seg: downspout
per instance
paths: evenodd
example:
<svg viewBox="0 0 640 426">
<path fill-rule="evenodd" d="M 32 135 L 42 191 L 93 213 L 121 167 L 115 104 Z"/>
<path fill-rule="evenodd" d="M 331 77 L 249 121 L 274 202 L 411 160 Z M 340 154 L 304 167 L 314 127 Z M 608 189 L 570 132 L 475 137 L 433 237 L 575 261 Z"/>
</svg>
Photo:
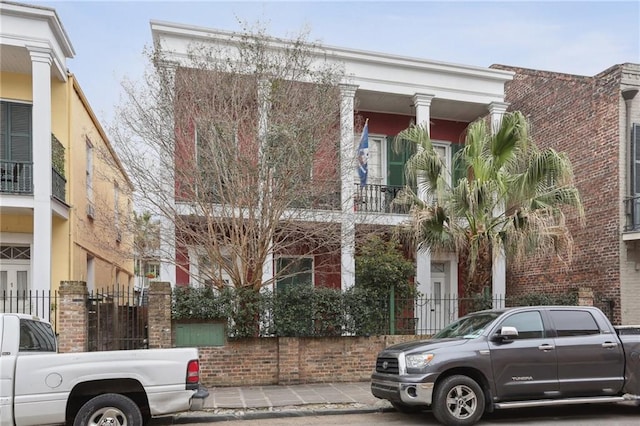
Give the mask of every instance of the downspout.
<svg viewBox="0 0 640 426">
<path fill-rule="evenodd" d="M 631 131 L 631 113 L 632 101 L 639 91 L 638 89 L 624 89 L 621 94 L 625 102 L 625 135 L 629 152 L 629 166 L 626 174 L 627 186 L 627 193 L 630 198 L 629 205 L 629 213 L 632 225 L 635 217 L 635 202 L 632 200 L 635 195 L 634 189 L 634 168 L 635 170 L 634 147 Z M 637 169 L 635 173 L 640 173 Z M 640 149 L 640 147 L 635 147 L 636 149 Z M 629 216 L 625 219 L 628 220 Z"/>
<path fill-rule="evenodd" d="M 637 89 L 626 89 L 621 92 L 623 98 L 625 102 L 625 135 L 629 149 L 630 166 L 629 171 L 627 175 L 627 181 L 628 195 L 633 196 L 635 195 L 632 190 L 632 183 L 631 179 L 633 178 L 632 173 L 634 167 L 633 148 L 633 142 L 631 139 L 631 102 L 637 94 L 639 90 Z"/>
<path fill-rule="evenodd" d="M 67 142 L 68 147 L 66 151 L 68 162 L 67 167 L 68 197 L 68 203 L 71 208 L 71 212 L 72 218 L 75 209 L 74 204 L 72 199 L 73 193 L 71 186 L 73 181 L 72 176 L 73 164 L 71 160 L 73 139 L 71 126 L 72 126 L 71 112 L 72 104 L 71 100 L 73 92 L 73 86 L 75 77 L 70 73 L 68 73 L 67 108 Z M 70 217 L 68 225 L 68 251 L 69 255 L 68 266 L 68 275 L 69 279 L 78 280 L 72 276 L 74 255 L 73 248 L 73 230 L 74 222 Z"/>
</svg>

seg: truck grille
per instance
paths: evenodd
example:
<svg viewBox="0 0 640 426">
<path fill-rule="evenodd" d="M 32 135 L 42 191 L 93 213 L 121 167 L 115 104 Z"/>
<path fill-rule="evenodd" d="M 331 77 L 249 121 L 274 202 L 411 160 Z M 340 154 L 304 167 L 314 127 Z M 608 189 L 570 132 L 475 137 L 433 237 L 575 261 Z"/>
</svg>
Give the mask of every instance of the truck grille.
<svg viewBox="0 0 640 426">
<path fill-rule="evenodd" d="M 376 372 L 388 374 L 399 374 L 399 366 L 397 358 L 391 358 L 379 357 L 376 361 Z"/>
</svg>

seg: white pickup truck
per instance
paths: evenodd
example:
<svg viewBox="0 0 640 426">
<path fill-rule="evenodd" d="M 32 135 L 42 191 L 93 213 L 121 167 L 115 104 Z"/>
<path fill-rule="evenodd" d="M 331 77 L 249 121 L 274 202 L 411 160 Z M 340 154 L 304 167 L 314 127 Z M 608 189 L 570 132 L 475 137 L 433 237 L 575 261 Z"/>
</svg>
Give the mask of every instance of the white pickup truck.
<svg viewBox="0 0 640 426">
<path fill-rule="evenodd" d="M 144 424 L 152 417 L 201 408 L 209 392 L 199 384 L 199 365 L 197 348 L 160 349 L 57 354 L 56 338 L 50 324 L 35 317 L 23 314 L 0 314 L 0 426 L 17 426 L 65 424 L 77 426 L 98 425 L 117 425 L 138 426 Z"/>
</svg>

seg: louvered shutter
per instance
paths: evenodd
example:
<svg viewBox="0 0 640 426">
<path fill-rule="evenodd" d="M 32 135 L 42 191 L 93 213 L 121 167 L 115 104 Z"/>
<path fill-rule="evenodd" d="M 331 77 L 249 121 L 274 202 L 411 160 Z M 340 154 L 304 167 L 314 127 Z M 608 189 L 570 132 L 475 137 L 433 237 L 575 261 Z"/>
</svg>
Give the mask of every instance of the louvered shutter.
<svg viewBox="0 0 640 426">
<path fill-rule="evenodd" d="M 10 121 L 10 158 L 12 161 L 29 162 L 32 160 L 31 154 L 31 105 L 12 104 L 9 111 Z"/>
</svg>

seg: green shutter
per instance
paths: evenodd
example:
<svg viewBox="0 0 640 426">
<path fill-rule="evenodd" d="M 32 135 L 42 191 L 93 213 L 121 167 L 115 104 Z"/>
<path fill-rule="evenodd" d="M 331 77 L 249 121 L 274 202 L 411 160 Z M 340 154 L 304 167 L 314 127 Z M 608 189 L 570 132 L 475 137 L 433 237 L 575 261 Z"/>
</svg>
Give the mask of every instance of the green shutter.
<svg viewBox="0 0 640 426">
<path fill-rule="evenodd" d="M 4 160 L 26 162 L 32 161 L 31 124 L 31 105 L 3 102 L 2 101 L 0 111 L 0 158 Z"/>
<path fill-rule="evenodd" d="M 387 139 L 387 185 L 392 186 L 406 186 L 405 166 L 410 157 L 415 153 L 415 144 L 408 141 L 400 141 L 400 148 L 397 153 L 394 149 L 394 136 L 389 136 Z"/>
<path fill-rule="evenodd" d="M 394 136 L 389 136 L 387 139 L 387 185 L 392 186 L 405 186 L 405 177 L 404 168 L 406 161 L 406 157 L 404 151 L 397 152 L 394 148 Z"/>
<path fill-rule="evenodd" d="M 466 177 L 467 170 L 462 161 L 457 160 L 456 155 L 459 152 L 465 147 L 461 144 L 451 144 L 452 166 L 453 170 L 452 179 L 452 187 L 456 187 L 459 180 Z"/>
</svg>

